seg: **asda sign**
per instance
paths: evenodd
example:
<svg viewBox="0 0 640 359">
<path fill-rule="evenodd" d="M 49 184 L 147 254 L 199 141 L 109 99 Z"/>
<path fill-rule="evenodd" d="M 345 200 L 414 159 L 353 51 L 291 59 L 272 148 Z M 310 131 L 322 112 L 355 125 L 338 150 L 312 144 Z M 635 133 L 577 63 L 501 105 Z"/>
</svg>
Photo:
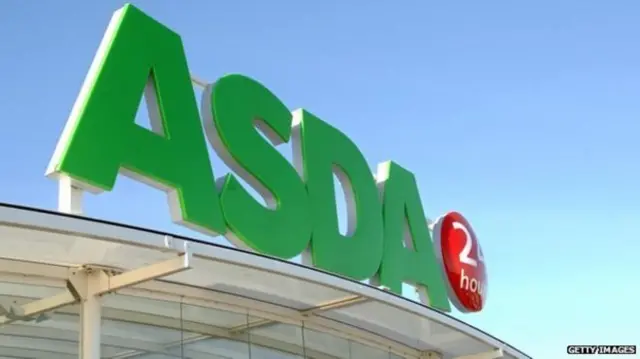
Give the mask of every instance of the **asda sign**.
<svg viewBox="0 0 640 359">
<path fill-rule="evenodd" d="M 380 164 L 374 177 L 358 147 L 344 134 L 307 110 L 302 109 L 291 112 L 277 96 L 255 80 L 241 75 L 228 75 L 207 86 L 198 109 L 181 37 L 131 5 L 126 5 L 114 14 L 48 168 L 48 175 L 69 177 L 76 187 L 92 192 L 111 191 L 120 173 L 165 191 L 168 195 L 171 214 L 177 223 L 210 235 L 225 235 L 234 245 L 287 260 L 302 253 L 304 263 L 357 280 L 367 280 L 401 295 L 403 282 L 413 284 L 422 292 L 424 303 L 443 311 L 450 311 L 449 296 L 460 309 L 459 286 L 463 295 L 474 296 L 476 305 L 465 309 L 478 312 L 482 307 L 485 277 L 483 261 L 478 267 L 479 246 L 474 236 L 449 223 L 438 236 L 439 251 L 434 250 L 414 175 L 393 161 Z M 333 174 L 338 176 L 345 189 L 348 217 L 348 234 L 339 233 Z M 208 142 L 233 172 L 216 181 L 207 148 Z M 142 94 L 147 98 L 152 130 L 138 126 L 134 121 Z M 273 146 L 292 142 L 294 163 L 289 163 Z M 261 205 L 239 181 L 240 177 L 263 197 L 268 206 Z M 463 248 L 466 258 L 475 258 L 476 269 L 460 261 Z M 467 269 L 463 276 L 448 277 L 446 271 Z"/>
</svg>

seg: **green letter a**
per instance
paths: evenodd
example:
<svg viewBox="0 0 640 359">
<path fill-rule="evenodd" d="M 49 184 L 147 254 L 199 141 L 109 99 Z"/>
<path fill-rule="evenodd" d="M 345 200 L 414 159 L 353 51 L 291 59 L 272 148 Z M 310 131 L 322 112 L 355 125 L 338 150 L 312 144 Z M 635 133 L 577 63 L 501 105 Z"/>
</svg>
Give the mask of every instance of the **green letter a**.
<svg viewBox="0 0 640 359">
<path fill-rule="evenodd" d="M 377 178 L 378 186 L 382 193 L 384 230 L 384 254 L 378 274 L 373 283 L 388 287 L 393 293 L 402 294 L 402 283 L 407 282 L 413 284 L 416 288 L 423 300 L 428 299 L 427 304 L 442 311 L 449 312 L 450 306 L 440 266 L 435 254 L 415 179 L 412 173 L 392 162 L 385 162 L 378 166 Z"/>
<path fill-rule="evenodd" d="M 178 35 L 131 5 L 126 5 L 114 14 L 48 168 L 48 175 L 62 174 L 71 178 L 76 185 L 95 192 L 112 189 L 119 171 L 166 191 L 169 196 L 173 220 L 211 234 L 223 233 L 225 228 L 203 131 L 181 39 Z M 135 124 L 136 113 L 143 91 L 146 95 L 153 132 Z"/>
</svg>

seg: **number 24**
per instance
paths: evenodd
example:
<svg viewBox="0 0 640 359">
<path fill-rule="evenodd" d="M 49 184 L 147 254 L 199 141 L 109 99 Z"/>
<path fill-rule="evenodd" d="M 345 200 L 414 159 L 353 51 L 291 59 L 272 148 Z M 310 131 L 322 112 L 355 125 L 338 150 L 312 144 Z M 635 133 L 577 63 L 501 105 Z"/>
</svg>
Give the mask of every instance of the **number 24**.
<svg viewBox="0 0 640 359">
<path fill-rule="evenodd" d="M 461 263 L 465 263 L 474 267 L 477 267 L 478 263 L 475 259 L 470 257 L 472 249 L 473 242 L 472 237 L 468 230 L 464 225 L 459 222 L 453 222 L 453 228 L 458 229 L 463 231 L 465 235 L 465 244 L 462 250 L 459 255 L 459 259 Z M 478 244 L 478 248 L 477 255 L 479 261 L 484 262 L 482 251 Z"/>
</svg>

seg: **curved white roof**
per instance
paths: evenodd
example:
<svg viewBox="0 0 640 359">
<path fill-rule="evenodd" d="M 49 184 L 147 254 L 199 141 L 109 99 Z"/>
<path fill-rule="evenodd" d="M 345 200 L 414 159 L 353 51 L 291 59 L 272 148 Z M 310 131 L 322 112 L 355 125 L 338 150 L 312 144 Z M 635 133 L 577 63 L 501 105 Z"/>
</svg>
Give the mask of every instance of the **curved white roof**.
<svg viewBox="0 0 640 359">
<path fill-rule="evenodd" d="M 15 320 L 7 308 L 16 305 L 23 309 L 35 301 L 60 297 L 66 290 L 70 271 L 82 267 L 106 269 L 113 273 L 121 273 L 175 258 L 187 245 L 192 256 L 189 270 L 121 289 L 103 299 L 103 357 L 118 358 L 138 357 L 161 358 L 177 355 L 175 341 L 189 343 L 181 348 L 186 357 L 198 357 L 206 345 L 215 345 L 220 357 L 236 358 L 249 341 L 264 351 L 278 350 L 278 357 L 340 358 L 345 351 L 373 350 L 358 357 L 370 359 L 381 358 L 425 358 L 428 351 L 440 352 L 447 359 L 501 350 L 504 358 L 530 358 L 523 353 L 490 335 L 445 314 L 412 301 L 367 285 L 293 263 L 235 249 L 197 241 L 164 233 L 53 212 L 0 204 L 0 237 L 2 241 L 0 256 L 0 306 L 5 309 L 4 317 L 0 317 L 0 356 L 56 359 L 77 357 L 78 325 L 69 321 L 77 310 L 73 305 L 23 320 Z M 44 349 L 33 347 L 33 337 L 44 343 L 45 354 L 35 355 Z M 153 327 L 164 328 L 163 332 L 152 332 Z M 274 357 L 264 354 L 262 358 Z"/>
</svg>

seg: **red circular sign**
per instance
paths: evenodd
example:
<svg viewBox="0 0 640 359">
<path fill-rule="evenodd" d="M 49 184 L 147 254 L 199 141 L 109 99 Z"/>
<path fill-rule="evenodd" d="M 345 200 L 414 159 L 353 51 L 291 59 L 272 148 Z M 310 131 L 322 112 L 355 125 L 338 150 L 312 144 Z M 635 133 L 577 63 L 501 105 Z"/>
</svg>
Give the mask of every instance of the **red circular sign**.
<svg viewBox="0 0 640 359">
<path fill-rule="evenodd" d="M 460 213 L 450 212 L 436 220 L 433 230 L 433 235 L 437 254 L 443 267 L 443 276 L 449 290 L 449 298 L 456 308 L 463 312 L 477 312 L 482 310 L 487 296 L 487 279 L 486 268 L 480 245 L 474 232 L 469 223 Z"/>
</svg>

